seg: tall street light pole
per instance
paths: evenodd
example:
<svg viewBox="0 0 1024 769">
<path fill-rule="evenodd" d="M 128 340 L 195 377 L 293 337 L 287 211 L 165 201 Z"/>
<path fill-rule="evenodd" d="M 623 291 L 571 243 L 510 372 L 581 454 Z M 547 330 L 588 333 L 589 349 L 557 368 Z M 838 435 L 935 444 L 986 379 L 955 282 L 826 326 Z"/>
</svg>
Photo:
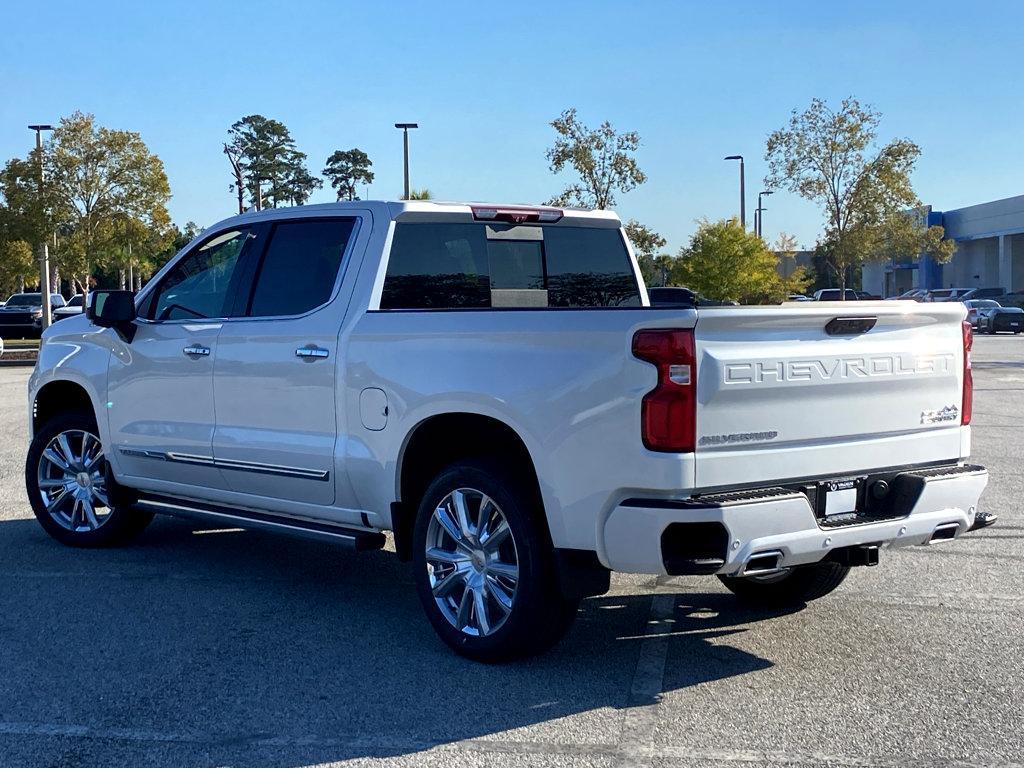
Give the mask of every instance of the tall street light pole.
<svg viewBox="0 0 1024 769">
<path fill-rule="evenodd" d="M 43 237 L 41 250 L 39 259 L 40 263 L 40 288 L 42 309 L 41 322 L 41 329 L 45 330 L 51 324 L 52 318 L 51 312 L 50 289 L 49 258 L 47 237 Z M 45 124 L 28 125 L 28 128 L 36 132 L 36 148 L 39 177 L 39 193 L 42 198 L 44 178 L 42 146 L 42 131 L 53 131 L 53 126 Z"/>
<path fill-rule="evenodd" d="M 759 237 L 763 237 L 763 211 L 768 210 L 762 206 L 762 196 L 768 196 L 773 194 L 773 191 L 762 191 L 758 193 L 758 204 L 755 213 L 755 232 Z"/>
<path fill-rule="evenodd" d="M 746 225 L 745 212 L 745 184 L 744 159 L 742 155 L 731 155 L 724 158 L 726 160 L 739 160 L 739 171 L 740 211 L 741 226 L 745 229 Z"/>
<path fill-rule="evenodd" d="M 418 128 L 418 123 L 394 123 L 395 127 L 403 130 L 404 170 L 404 200 L 410 199 L 411 190 L 410 189 L 409 166 L 409 142 L 408 133 L 409 129 L 414 129 Z"/>
</svg>

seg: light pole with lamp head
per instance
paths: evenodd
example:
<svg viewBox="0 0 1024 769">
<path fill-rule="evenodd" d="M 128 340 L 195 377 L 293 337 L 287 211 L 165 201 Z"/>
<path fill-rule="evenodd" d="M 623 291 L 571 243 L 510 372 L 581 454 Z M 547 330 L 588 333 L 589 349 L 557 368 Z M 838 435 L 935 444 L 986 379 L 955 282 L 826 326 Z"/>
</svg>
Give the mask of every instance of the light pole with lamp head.
<svg viewBox="0 0 1024 769">
<path fill-rule="evenodd" d="M 409 144 L 408 133 L 409 129 L 414 129 L 418 128 L 418 123 L 394 123 L 395 127 L 403 130 L 404 170 L 404 200 L 410 199 L 409 158 Z"/>
<path fill-rule="evenodd" d="M 755 232 L 759 237 L 763 237 L 763 211 L 767 209 L 762 206 L 762 196 L 768 196 L 774 193 L 771 191 L 762 191 L 758 193 L 758 204 L 755 213 Z"/>
<path fill-rule="evenodd" d="M 41 318 L 41 330 L 45 330 L 52 322 L 50 291 L 49 258 L 47 237 L 43 237 L 41 251 L 39 259 L 40 263 L 40 287 L 42 311 Z M 46 124 L 36 124 L 27 126 L 36 133 L 36 148 L 39 177 L 39 194 L 42 198 L 44 179 L 42 145 L 42 131 L 52 131 L 54 126 Z"/>
<path fill-rule="evenodd" d="M 745 229 L 746 222 L 745 217 L 745 184 L 744 159 L 742 155 L 731 155 L 724 158 L 726 160 L 739 160 L 740 198 L 740 218 L 742 227 Z"/>
</svg>

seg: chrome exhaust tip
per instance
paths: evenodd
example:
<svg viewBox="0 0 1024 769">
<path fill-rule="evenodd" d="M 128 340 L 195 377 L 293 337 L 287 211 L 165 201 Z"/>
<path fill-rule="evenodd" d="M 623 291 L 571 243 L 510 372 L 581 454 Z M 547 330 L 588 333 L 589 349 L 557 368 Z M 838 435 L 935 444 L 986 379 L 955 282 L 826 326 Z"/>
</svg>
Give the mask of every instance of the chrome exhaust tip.
<svg viewBox="0 0 1024 769">
<path fill-rule="evenodd" d="M 933 532 L 928 542 L 931 543 L 951 540 L 956 537 L 959 529 L 959 523 L 955 522 L 938 525 Z"/>
<path fill-rule="evenodd" d="M 784 555 L 781 551 L 775 550 L 756 553 L 750 556 L 746 561 L 742 572 L 742 576 L 758 576 L 776 573 L 784 569 L 779 564 Z"/>
</svg>

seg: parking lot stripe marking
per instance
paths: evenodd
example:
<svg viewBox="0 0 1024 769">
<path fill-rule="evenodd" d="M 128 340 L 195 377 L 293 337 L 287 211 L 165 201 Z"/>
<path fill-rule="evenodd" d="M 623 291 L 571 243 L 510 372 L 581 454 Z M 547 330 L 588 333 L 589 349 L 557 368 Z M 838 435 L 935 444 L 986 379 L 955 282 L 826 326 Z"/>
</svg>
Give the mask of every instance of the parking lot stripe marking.
<svg viewBox="0 0 1024 769">
<path fill-rule="evenodd" d="M 618 743 L 620 754 L 636 754 L 637 750 L 650 749 L 658 723 L 658 709 L 661 699 L 667 655 L 672 634 L 677 597 L 676 593 L 659 593 L 652 597 L 650 613 L 631 686 L 628 705 L 623 715 Z"/>
</svg>

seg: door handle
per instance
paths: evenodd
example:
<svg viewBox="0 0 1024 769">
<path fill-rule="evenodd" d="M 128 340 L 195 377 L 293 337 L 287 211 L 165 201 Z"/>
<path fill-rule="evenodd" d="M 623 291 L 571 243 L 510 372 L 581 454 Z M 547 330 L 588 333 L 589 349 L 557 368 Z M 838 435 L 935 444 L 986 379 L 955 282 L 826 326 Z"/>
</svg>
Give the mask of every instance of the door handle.
<svg viewBox="0 0 1024 769">
<path fill-rule="evenodd" d="M 306 359 L 326 358 L 329 357 L 329 351 L 325 349 L 313 346 L 307 346 L 296 349 L 295 354 L 298 357 Z"/>
<path fill-rule="evenodd" d="M 210 353 L 210 348 L 203 346 L 193 344 L 195 345 L 190 345 L 183 348 L 183 353 L 190 356 L 208 356 Z"/>
</svg>

